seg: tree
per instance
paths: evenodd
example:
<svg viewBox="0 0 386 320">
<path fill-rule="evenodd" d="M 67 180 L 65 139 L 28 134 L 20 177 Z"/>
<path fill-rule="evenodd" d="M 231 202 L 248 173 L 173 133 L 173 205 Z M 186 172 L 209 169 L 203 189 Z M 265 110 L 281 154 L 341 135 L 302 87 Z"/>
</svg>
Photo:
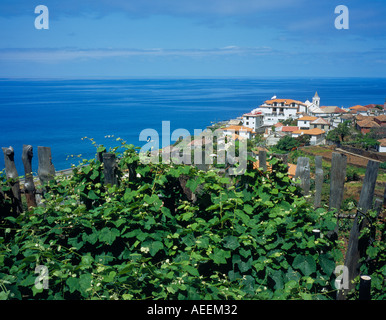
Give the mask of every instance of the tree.
<svg viewBox="0 0 386 320">
<path fill-rule="evenodd" d="M 380 143 L 375 139 L 374 139 L 370 133 L 365 133 L 367 134 L 360 134 L 354 142 L 353 140 L 353 144 L 357 147 L 364 148 L 362 149 L 368 150 L 371 148 L 376 148 Z"/>
<path fill-rule="evenodd" d="M 337 128 L 334 129 L 329 131 L 326 138 L 331 141 L 336 142 L 344 142 L 345 137 L 347 137 L 350 133 L 351 126 L 351 122 L 349 121 L 345 121 L 347 122 L 340 123 Z"/>
<path fill-rule="evenodd" d="M 284 126 L 296 126 L 297 124 L 297 119 L 296 119 L 289 118 L 281 122 Z"/>
<path fill-rule="evenodd" d="M 285 136 L 279 140 L 276 146 L 276 148 L 282 151 L 290 151 L 300 146 L 300 141 L 294 138 L 289 136 Z"/>
<path fill-rule="evenodd" d="M 312 138 L 308 135 L 304 134 L 296 138 L 295 139 L 299 142 L 299 146 L 308 146 L 310 143 L 310 139 Z"/>
</svg>

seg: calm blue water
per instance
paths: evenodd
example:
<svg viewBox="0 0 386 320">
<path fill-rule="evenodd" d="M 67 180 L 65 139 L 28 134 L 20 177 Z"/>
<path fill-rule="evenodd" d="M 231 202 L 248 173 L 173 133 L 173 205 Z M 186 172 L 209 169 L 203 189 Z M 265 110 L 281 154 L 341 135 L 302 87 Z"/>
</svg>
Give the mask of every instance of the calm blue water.
<svg viewBox="0 0 386 320">
<path fill-rule="evenodd" d="M 311 99 L 317 90 L 323 105 L 335 105 L 346 108 L 358 104 L 364 105 L 374 103 L 383 105 L 386 97 L 386 79 L 324 79 L 161 79 L 121 80 L 20 80 L 0 79 L 0 110 L 1 114 L 0 147 L 14 146 L 15 158 L 19 175 L 24 174 L 21 158 L 22 144 L 30 144 L 34 147 L 33 170 L 37 172 L 37 146 L 48 146 L 52 148 L 53 164 L 57 170 L 69 168 L 72 163 L 78 164 L 78 160 L 66 159 L 68 155 L 82 154 L 83 158 L 91 158 L 95 156 L 95 148 L 89 141 L 80 139 L 85 136 L 94 138 L 97 143 L 112 146 L 116 145 L 112 139 L 105 139 L 106 134 L 120 137 L 135 145 L 141 146 L 145 143 L 139 141 L 139 134 L 143 129 L 152 128 L 161 133 L 161 121 L 171 121 L 171 131 L 183 127 L 193 134 L 193 129 L 203 129 L 214 121 L 231 119 L 251 110 L 275 95 L 279 98 L 290 98 L 303 101 Z M 0 154 L 0 171 L 4 166 L 4 157 Z"/>
</svg>

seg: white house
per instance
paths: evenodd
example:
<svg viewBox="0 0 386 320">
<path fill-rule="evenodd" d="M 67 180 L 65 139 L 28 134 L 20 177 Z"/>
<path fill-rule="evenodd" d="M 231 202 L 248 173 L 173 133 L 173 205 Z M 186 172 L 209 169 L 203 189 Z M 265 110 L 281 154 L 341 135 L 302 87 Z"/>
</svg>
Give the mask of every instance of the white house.
<svg viewBox="0 0 386 320">
<path fill-rule="evenodd" d="M 264 114 L 261 112 L 252 111 L 252 112 L 245 114 L 242 117 L 242 121 L 244 126 L 250 128 L 254 131 L 258 131 L 256 130 L 263 126 L 264 122 Z"/>
<path fill-rule="evenodd" d="M 321 106 L 320 108 L 314 109 L 310 109 L 309 112 L 310 115 L 313 116 L 331 119 L 335 117 L 339 117 L 342 115 L 347 113 L 347 111 L 343 109 L 336 106 Z"/>
<path fill-rule="evenodd" d="M 294 119 L 298 118 L 298 112 L 306 112 L 306 106 L 303 102 L 291 99 L 272 99 L 266 101 L 260 106 L 253 111 L 261 111 L 264 115 L 264 124 L 273 125 L 279 122 L 290 118 Z"/>
<path fill-rule="evenodd" d="M 376 140 L 380 143 L 378 147 L 378 152 L 386 152 L 386 138 L 383 139 L 378 140 Z"/>
<path fill-rule="evenodd" d="M 317 91 L 312 99 L 312 102 L 308 101 L 308 100 L 304 103 L 306 106 L 306 112 L 307 114 L 315 111 L 319 110 L 320 106 L 320 96 L 319 98 Z"/>
<path fill-rule="evenodd" d="M 254 130 L 248 127 L 242 126 L 229 126 L 227 127 L 222 129 L 225 135 L 230 136 L 237 139 L 240 138 L 245 138 L 249 139 L 255 134 Z"/>
<path fill-rule="evenodd" d="M 317 117 L 307 116 L 303 116 L 297 120 L 297 125 L 302 129 L 310 129 L 310 123 L 318 119 Z"/>
<path fill-rule="evenodd" d="M 325 131 L 320 129 L 314 128 L 315 129 L 311 129 L 307 130 L 301 129 L 292 133 L 292 137 L 294 138 L 298 137 L 302 135 L 306 135 L 310 136 L 310 145 L 316 145 L 323 144 L 325 141 Z"/>
<path fill-rule="evenodd" d="M 310 129 L 312 129 L 316 128 L 321 129 L 327 132 L 330 128 L 330 122 L 325 119 L 321 118 L 317 118 L 317 119 L 311 122 L 310 125 Z M 340 118 L 339 119 L 340 121 Z"/>
</svg>

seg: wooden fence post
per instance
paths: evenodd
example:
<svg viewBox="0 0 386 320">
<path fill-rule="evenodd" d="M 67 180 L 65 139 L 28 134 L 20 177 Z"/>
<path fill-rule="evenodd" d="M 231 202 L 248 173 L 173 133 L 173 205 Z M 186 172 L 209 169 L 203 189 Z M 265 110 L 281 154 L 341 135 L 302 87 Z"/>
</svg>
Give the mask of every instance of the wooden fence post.
<svg viewBox="0 0 386 320">
<path fill-rule="evenodd" d="M 386 209 L 386 183 L 385 186 L 383 200 L 383 209 L 385 209 Z M 381 217 L 384 218 L 386 218 L 386 214 L 385 210 L 383 210 Z"/>
<path fill-rule="evenodd" d="M 107 151 L 103 151 L 101 152 L 97 152 L 96 156 L 96 160 L 102 163 L 103 161 L 103 154 Z"/>
<path fill-rule="evenodd" d="M 313 229 L 312 232 L 315 238 L 315 239 L 319 239 L 321 237 L 321 233 L 319 229 Z"/>
<path fill-rule="evenodd" d="M 323 183 L 324 178 L 322 166 L 322 157 L 320 156 L 316 156 L 315 159 L 315 190 L 314 207 L 318 209 L 321 205 L 321 199 Z"/>
<path fill-rule="evenodd" d="M 112 185 L 117 185 L 117 179 L 116 172 L 117 168 L 116 161 L 116 157 L 114 153 L 103 153 L 104 175 L 104 181 L 105 185 L 109 185 L 114 186 Z"/>
<path fill-rule="evenodd" d="M 5 166 L 6 174 L 7 179 L 10 180 L 10 186 L 12 190 L 12 209 L 14 214 L 18 214 L 23 212 L 21 196 L 21 192 L 18 172 L 17 171 L 14 160 L 14 150 L 12 146 L 8 148 L 2 148 L 4 155 Z"/>
<path fill-rule="evenodd" d="M 379 167 L 379 162 L 369 160 L 359 200 L 357 213 L 351 230 L 346 256 L 345 265 L 348 271 L 349 285 L 348 290 L 352 290 L 355 286 L 352 282 L 359 274 L 360 265 L 359 260 L 365 255 L 368 244 L 368 240 L 366 237 L 359 239 L 360 234 L 362 230 L 367 224 L 369 222 L 366 215 L 367 211 L 371 209 L 374 195 L 374 191 Z M 346 292 L 342 292 L 343 297 Z"/>
<path fill-rule="evenodd" d="M 38 175 L 42 185 L 46 184 L 50 181 L 54 179 L 55 175 L 55 169 L 52 163 L 51 149 L 50 147 L 46 147 L 38 146 Z"/>
<path fill-rule="evenodd" d="M 263 172 L 266 172 L 267 170 L 266 155 L 266 151 L 262 150 L 260 150 L 259 153 L 259 167 L 262 168 Z"/>
<path fill-rule="evenodd" d="M 297 166 L 295 176 L 295 178 L 300 178 L 301 182 L 301 188 L 303 189 L 303 193 L 304 195 L 308 195 L 310 190 L 310 167 L 309 158 L 307 157 L 299 157 L 297 162 Z"/>
<path fill-rule="evenodd" d="M 33 207 L 37 207 L 37 205 L 35 195 L 36 191 L 32 173 L 32 167 L 33 147 L 30 145 L 23 145 L 22 159 L 24 167 L 25 175 L 25 177 L 24 190 L 28 208 Z"/>
<path fill-rule="evenodd" d="M 330 191 L 329 210 L 335 209 L 339 212 L 342 203 L 344 191 L 344 186 L 346 175 L 347 156 L 343 154 L 333 152 L 332 157 L 331 163 L 330 182 Z"/>
<path fill-rule="evenodd" d="M 371 300 L 371 277 L 366 275 L 364 275 L 360 277 L 359 299 L 360 300 Z"/>
</svg>

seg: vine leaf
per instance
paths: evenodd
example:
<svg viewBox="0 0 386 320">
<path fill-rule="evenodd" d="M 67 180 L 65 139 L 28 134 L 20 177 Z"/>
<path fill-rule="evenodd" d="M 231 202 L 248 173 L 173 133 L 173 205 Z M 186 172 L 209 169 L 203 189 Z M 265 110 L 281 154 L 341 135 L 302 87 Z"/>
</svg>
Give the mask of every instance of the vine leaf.
<svg viewBox="0 0 386 320">
<path fill-rule="evenodd" d="M 314 258 L 311 256 L 297 255 L 294 260 L 292 266 L 296 269 L 300 270 L 305 276 L 309 276 L 314 272 L 316 271 L 316 264 Z"/>
<path fill-rule="evenodd" d="M 330 258 L 332 257 L 328 254 L 321 254 L 319 258 L 320 264 L 323 270 L 327 275 L 331 275 L 335 268 L 335 262 Z"/>
<path fill-rule="evenodd" d="M 224 238 L 225 244 L 224 242 L 224 247 L 229 249 L 234 250 L 240 246 L 239 241 L 238 243 L 238 238 L 234 236 L 228 236 Z"/>
</svg>

